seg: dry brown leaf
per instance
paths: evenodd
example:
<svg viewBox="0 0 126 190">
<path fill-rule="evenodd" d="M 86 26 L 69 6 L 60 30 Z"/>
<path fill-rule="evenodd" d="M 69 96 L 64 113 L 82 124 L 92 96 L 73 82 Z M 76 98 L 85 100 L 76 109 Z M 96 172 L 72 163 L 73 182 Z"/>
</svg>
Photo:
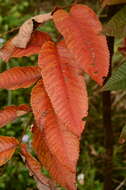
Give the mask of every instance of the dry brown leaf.
<svg viewBox="0 0 126 190">
<path fill-rule="evenodd" d="M 41 24 L 51 19 L 52 18 L 51 13 L 46 13 L 48 14 L 35 15 L 37 16 L 32 17 L 26 21 L 24 23 L 20 28 L 18 34 L 14 37 L 12 42 L 14 45 L 15 46 L 21 48 L 26 48 L 27 45 L 30 40 L 32 32 L 33 32 L 34 28 L 34 22 L 39 23 L 37 24 Z"/>
</svg>

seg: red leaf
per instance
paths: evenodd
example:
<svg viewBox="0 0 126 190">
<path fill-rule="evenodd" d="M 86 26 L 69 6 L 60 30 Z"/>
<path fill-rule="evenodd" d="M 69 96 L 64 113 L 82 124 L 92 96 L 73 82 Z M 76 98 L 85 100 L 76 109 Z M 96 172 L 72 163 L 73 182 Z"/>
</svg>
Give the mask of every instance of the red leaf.
<svg viewBox="0 0 126 190">
<path fill-rule="evenodd" d="M 39 79 L 41 78 L 40 68 L 39 70 L 38 66 L 25 66 L 23 67 L 15 67 L 5 71 L 4 72 L 0 74 L 0 88 L 9 89 L 14 90 L 20 88 L 27 88 L 31 86 L 33 84 Z"/>
<path fill-rule="evenodd" d="M 52 154 L 56 156 L 60 163 L 66 167 L 73 172 L 75 172 L 76 168 L 76 163 L 78 158 L 79 150 L 79 143 L 78 138 L 71 133 L 72 132 L 67 131 L 67 127 L 58 119 L 53 109 L 50 101 L 41 81 L 39 81 L 32 91 L 31 102 L 34 115 L 35 115 L 38 126 L 45 136 L 46 142 Z"/>
<path fill-rule="evenodd" d="M 44 82 L 45 88 L 51 101 L 53 107 L 57 115 L 73 134 L 80 136 L 81 132 L 83 131 L 83 127 L 84 123 L 82 120 L 82 118 L 87 116 L 88 102 L 86 88 L 82 76 L 78 74 L 75 67 L 70 64 L 69 65 L 68 59 L 63 51 L 64 51 L 62 46 L 58 52 L 57 48 L 53 42 L 49 41 L 44 44 L 40 53 L 39 60 L 39 65 L 41 69 L 43 81 Z"/>
<path fill-rule="evenodd" d="M 52 153 L 49 148 L 47 144 L 46 143 L 46 139 L 44 134 L 39 128 L 34 126 L 33 131 L 33 147 L 35 150 L 38 156 L 41 163 L 48 169 L 50 174 L 56 181 L 58 183 L 69 190 L 74 190 L 76 189 L 75 184 L 76 180 L 75 179 L 75 173 L 72 172 L 62 165 L 57 158 L 56 155 L 52 154 Z M 71 156 L 72 157 L 71 153 L 69 153 Z M 57 144 L 59 143 L 57 140 Z M 69 141 L 70 143 L 70 138 Z"/>
<path fill-rule="evenodd" d="M 74 5 L 71 9 L 69 14 L 65 11 L 61 9 L 60 9 L 55 12 L 54 11 L 53 17 L 55 24 L 60 33 L 64 36 L 65 42 L 72 55 L 76 61 L 76 66 L 88 73 L 98 84 L 102 85 L 103 83 L 104 77 L 106 77 L 108 72 L 109 66 L 109 54 L 107 44 L 105 37 L 101 34 L 99 33 L 103 30 L 102 29 L 101 25 L 96 15 L 93 11 L 93 10 L 88 7 L 84 5 L 81 5 L 77 4 L 79 5 Z"/>
<path fill-rule="evenodd" d="M 51 38 L 47 33 L 38 31 L 37 31 L 33 32 L 33 33 L 31 37 L 31 40 L 30 41 L 25 49 L 21 48 L 16 48 L 12 55 L 12 57 L 16 57 L 29 56 L 34 54 L 38 54 L 40 50 L 41 47 L 45 41 L 51 40 Z"/>
<path fill-rule="evenodd" d="M 0 166 L 1 166 L 7 162 L 9 160 L 10 160 L 16 149 L 19 143 L 19 141 L 13 137 L 1 136 L 0 137 Z"/>
<path fill-rule="evenodd" d="M 20 104 L 22 105 L 16 106 L 16 113 L 18 117 L 23 115 L 29 112 L 31 112 L 31 107 L 29 105 L 25 104 Z"/>
<path fill-rule="evenodd" d="M 47 33 L 38 31 L 34 31 L 32 35 L 31 34 L 31 38 L 26 48 L 19 48 L 14 46 L 12 42 L 13 42 L 13 37 L 11 40 L 7 41 L 3 47 L 3 48 L 0 49 L 0 58 L 1 58 L 5 61 L 7 62 L 11 57 L 18 57 L 29 56 L 34 54 L 38 54 L 42 45 L 45 41 L 47 41 L 51 39 L 49 35 Z"/>
<path fill-rule="evenodd" d="M 53 182 L 48 178 L 43 175 L 41 171 L 41 166 L 39 162 L 29 153 L 27 151 L 26 146 L 27 145 L 23 144 L 21 146 L 21 152 L 22 154 L 25 158 L 26 165 L 28 168 L 30 172 L 30 174 L 32 174 L 37 183 L 41 184 L 43 190 L 51 190 L 50 185 L 51 184 L 53 184 Z"/>
<path fill-rule="evenodd" d="M 6 62 L 9 61 L 9 60 L 11 56 L 15 50 L 16 48 L 12 43 L 11 41 L 13 40 L 9 40 L 9 42 L 8 40 L 0 50 L 0 58 L 4 61 Z"/>
<path fill-rule="evenodd" d="M 31 112 L 31 109 L 28 105 L 24 104 L 17 106 L 7 106 L 3 109 L 5 110 L 0 110 L 0 128 L 4 126 L 5 125 L 6 125 L 10 122 L 14 120 L 18 117 L 23 115 L 29 112 L 30 110 Z"/>
</svg>

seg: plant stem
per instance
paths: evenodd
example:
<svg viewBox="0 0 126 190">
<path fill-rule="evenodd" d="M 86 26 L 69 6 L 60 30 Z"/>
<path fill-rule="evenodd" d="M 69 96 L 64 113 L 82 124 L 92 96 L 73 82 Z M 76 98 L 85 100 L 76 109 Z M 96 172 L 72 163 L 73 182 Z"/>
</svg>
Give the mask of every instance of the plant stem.
<svg viewBox="0 0 126 190">
<path fill-rule="evenodd" d="M 112 190 L 112 177 L 113 165 L 112 161 L 113 155 L 113 132 L 111 120 L 111 93 L 110 91 L 106 91 L 102 93 L 103 112 L 103 118 L 104 136 L 104 144 L 105 148 L 104 165 L 104 190 Z M 105 82 L 110 78 L 112 70 L 112 59 L 114 51 L 114 37 L 107 37 L 109 51 L 110 53 L 110 66 L 109 73 L 105 81 Z M 108 9 L 107 19 L 110 20 L 113 15 L 117 13 L 116 12 L 122 7 L 119 5 L 115 5 L 117 6 L 110 6 Z"/>
<path fill-rule="evenodd" d="M 113 133 L 111 119 L 111 93 L 110 91 L 106 91 L 102 93 L 103 111 L 103 118 L 104 136 L 104 143 L 105 149 L 104 166 L 104 190 L 112 190 L 112 172 L 113 168 L 112 164 L 113 148 Z M 110 54 L 110 68 L 108 76 L 106 80 L 111 76 L 111 70 L 112 60 L 114 45 L 114 38 L 112 37 L 108 37 L 108 43 Z"/>
<path fill-rule="evenodd" d="M 104 144 L 105 148 L 104 165 L 104 190 L 112 190 L 112 174 L 113 168 L 112 164 L 113 150 L 113 133 L 111 119 L 111 93 L 110 91 L 106 91 L 102 93 L 103 111 L 103 118 L 104 136 Z M 106 81 L 110 78 L 111 74 L 112 66 L 112 59 L 114 48 L 114 38 L 112 37 L 107 37 L 108 45 L 110 53 L 110 66 L 109 73 L 106 79 Z M 108 17 L 111 18 L 111 15 L 110 17 L 109 12 L 113 10 L 110 9 L 113 7 L 109 8 Z M 110 13 L 111 14 L 112 12 Z"/>
</svg>

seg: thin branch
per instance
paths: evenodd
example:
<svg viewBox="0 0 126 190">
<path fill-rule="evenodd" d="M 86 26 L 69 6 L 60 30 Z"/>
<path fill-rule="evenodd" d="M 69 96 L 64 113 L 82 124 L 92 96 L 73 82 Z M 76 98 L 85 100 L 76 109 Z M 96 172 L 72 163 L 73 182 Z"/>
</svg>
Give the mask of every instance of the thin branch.
<svg viewBox="0 0 126 190">
<path fill-rule="evenodd" d="M 14 32 L 19 30 L 20 27 L 15 27 L 17 28 L 14 28 L 8 31 L 1 34 L 0 33 L 0 37 L 2 37 L 6 35 Z"/>
<path fill-rule="evenodd" d="M 126 179 L 125 179 L 114 189 L 116 190 L 120 190 L 122 186 L 126 183 Z"/>
</svg>

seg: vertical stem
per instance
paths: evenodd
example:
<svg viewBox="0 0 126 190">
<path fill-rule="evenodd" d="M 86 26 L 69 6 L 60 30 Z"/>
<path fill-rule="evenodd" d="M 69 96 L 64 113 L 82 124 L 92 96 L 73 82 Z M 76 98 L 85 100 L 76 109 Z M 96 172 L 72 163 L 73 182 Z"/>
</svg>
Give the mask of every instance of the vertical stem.
<svg viewBox="0 0 126 190">
<path fill-rule="evenodd" d="M 103 118 L 104 136 L 104 143 L 105 149 L 104 166 L 104 190 L 112 190 L 112 164 L 113 146 L 113 133 L 111 121 L 111 93 L 110 91 L 106 91 L 102 93 L 103 111 Z M 110 53 L 110 71 L 107 78 L 109 78 L 111 74 L 111 65 L 113 52 L 114 42 L 114 38 L 112 37 L 108 37 L 108 42 Z"/>
<path fill-rule="evenodd" d="M 113 133 L 111 119 L 111 93 L 110 91 L 106 91 L 102 93 L 103 112 L 103 118 L 104 136 L 104 143 L 105 149 L 104 166 L 104 190 L 112 190 L 112 177 L 113 165 L 112 161 L 113 155 Z M 107 77 L 105 82 L 110 78 L 112 69 L 112 58 L 114 51 L 114 37 L 107 37 L 108 45 L 110 53 L 110 68 L 109 73 Z M 120 6 L 118 5 L 116 6 L 110 6 L 108 9 L 108 21 L 120 8 Z"/>
<path fill-rule="evenodd" d="M 113 150 L 113 133 L 111 119 L 111 93 L 110 91 L 106 91 L 102 93 L 103 112 L 103 118 L 104 136 L 104 143 L 105 149 L 104 166 L 104 190 L 112 190 L 112 174 L 113 168 L 112 164 Z M 109 73 L 106 79 L 106 81 L 110 78 L 111 74 L 112 64 L 112 59 L 114 48 L 114 38 L 112 37 L 107 37 L 108 45 L 110 53 L 110 64 Z M 112 11 L 110 7 L 109 9 L 108 16 L 110 18 L 112 17 L 109 14 L 113 13 L 109 11 Z"/>
</svg>

